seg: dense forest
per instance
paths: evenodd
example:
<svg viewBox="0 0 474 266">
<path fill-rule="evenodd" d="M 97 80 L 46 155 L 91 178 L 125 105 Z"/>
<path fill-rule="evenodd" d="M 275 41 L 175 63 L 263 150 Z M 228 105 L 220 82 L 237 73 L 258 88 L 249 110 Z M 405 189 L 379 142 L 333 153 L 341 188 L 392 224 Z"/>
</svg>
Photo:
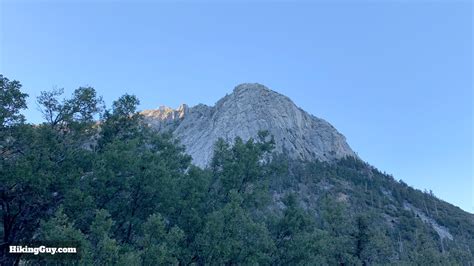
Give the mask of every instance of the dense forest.
<svg viewBox="0 0 474 266">
<path fill-rule="evenodd" d="M 472 215 L 435 197 L 433 193 L 419 191 L 355 158 L 347 158 L 334 162 L 312 162 L 296 161 L 272 152 L 274 140 L 263 130 L 257 138 L 245 141 L 237 137 L 233 143 L 217 140 L 212 163 L 205 169 L 193 166 L 183 147 L 169 134 L 157 133 L 148 127 L 137 110 L 139 101 L 134 95 L 125 95 L 116 100 L 110 108 L 106 108 L 101 98 L 92 87 L 80 87 L 71 96 L 64 98 L 61 90 L 42 92 L 37 101 L 44 118 L 42 124 L 28 124 L 20 112 L 27 107 L 25 94 L 20 83 L 1 76 L 0 155 L 1 238 L 0 259 L 2 265 L 30 264 L 99 265 L 223 264 L 302 265 L 474 265 L 474 219 Z M 48 246 L 76 245 L 80 252 L 76 255 L 30 255 L 8 254 L 9 245 L 33 245 L 40 242 Z"/>
</svg>

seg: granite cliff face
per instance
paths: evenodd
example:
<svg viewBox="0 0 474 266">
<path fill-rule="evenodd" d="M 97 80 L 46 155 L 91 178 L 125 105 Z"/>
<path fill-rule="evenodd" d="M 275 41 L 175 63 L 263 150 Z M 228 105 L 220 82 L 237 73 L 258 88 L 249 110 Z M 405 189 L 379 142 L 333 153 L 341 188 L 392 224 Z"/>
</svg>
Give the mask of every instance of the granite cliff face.
<svg viewBox="0 0 474 266">
<path fill-rule="evenodd" d="M 238 136 L 245 140 L 256 136 L 260 130 L 268 130 L 275 138 L 277 152 L 284 152 L 296 159 L 328 161 L 348 156 L 356 156 L 347 143 L 344 136 L 337 131 L 334 127 L 324 120 L 309 114 L 298 107 L 287 97 L 258 84 L 241 84 L 234 89 L 232 93 L 221 99 L 212 107 L 200 104 L 191 108 L 183 104 L 176 110 L 166 107 L 161 107 L 156 110 L 147 110 L 142 112 L 147 123 L 159 131 L 170 131 L 185 145 L 187 153 L 193 157 L 193 162 L 200 166 L 207 166 L 212 157 L 214 143 L 219 137 L 231 141 Z"/>
</svg>

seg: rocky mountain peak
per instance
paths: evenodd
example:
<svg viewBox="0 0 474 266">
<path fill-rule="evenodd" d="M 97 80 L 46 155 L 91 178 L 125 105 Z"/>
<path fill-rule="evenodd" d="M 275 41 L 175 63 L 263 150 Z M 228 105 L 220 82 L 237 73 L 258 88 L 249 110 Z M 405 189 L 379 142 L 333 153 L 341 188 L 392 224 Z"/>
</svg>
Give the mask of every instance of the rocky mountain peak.
<svg viewBox="0 0 474 266">
<path fill-rule="evenodd" d="M 282 101 L 287 101 L 291 102 L 291 100 L 285 96 L 274 91 L 261 84 L 257 83 L 244 83 L 235 87 L 232 93 L 221 99 L 215 106 L 218 106 L 220 102 L 233 101 L 239 101 L 244 102 L 249 101 L 253 103 L 268 104 L 276 100 Z"/>
<path fill-rule="evenodd" d="M 286 153 L 295 159 L 328 161 L 348 156 L 356 156 L 347 143 L 343 135 L 327 122 L 311 115 L 298 107 L 287 97 L 269 89 L 263 85 L 256 83 L 244 83 L 235 87 L 232 93 L 222 98 L 212 107 L 201 104 L 191 108 L 184 105 L 175 110 L 166 107 L 155 110 L 145 110 L 143 114 L 148 124 L 160 131 L 171 131 L 185 146 L 187 151 L 193 158 L 194 163 L 200 166 L 207 166 L 212 157 L 213 145 L 218 138 L 223 138 L 231 142 L 237 136 L 245 140 L 256 136 L 260 130 L 268 130 L 275 138 L 277 152 Z"/>
<path fill-rule="evenodd" d="M 265 86 L 261 84 L 257 83 L 243 83 L 236 86 L 233 91 L 235 93 L 240 93 L 252 91 L 261 91 L 259 92 L 265 91 L 269 92 L 272 91 Z"/>
<path fill-rule="evenodd" d="M 184 118 L 189 111 L 189 107 L 185 104 L 181 104 L 177 109 L 175 109 L 165 106 L 161 106 L 157 109 L 145 110 L 140 113 L 145 117 L 146 121 L 156 129 L 161 130 L 169 129 L 180 120 L 184 119 Z"/>
</svg>

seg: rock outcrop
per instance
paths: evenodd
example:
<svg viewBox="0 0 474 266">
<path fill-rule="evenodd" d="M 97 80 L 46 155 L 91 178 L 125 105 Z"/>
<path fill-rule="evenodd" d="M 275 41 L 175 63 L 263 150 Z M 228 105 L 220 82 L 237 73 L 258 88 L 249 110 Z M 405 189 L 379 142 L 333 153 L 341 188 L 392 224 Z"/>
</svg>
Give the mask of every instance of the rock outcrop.
<svg viewBox="0 0 474 266">
<path fill-rule="evenodd" d="M 295 105 L 289 98 L 267 88 L 260 84 L 250 84 L 246 83 L 236 87 L 231 94 L 221 99 L 212 107 L 201 104 L 190 108 L 183 104 L 176 110 L 166 107 L 161 107 L 156 110 L 147 110 L 142 112 L 147 123 L 159 131 L 170 131 L 185 145 L 187 153 L 193 157 L 193 162 L 200 166 L 206 166 L 210 162 L 213 152 L 213 146 L 218 137 L 231 141 L 238 136 L 245 140 L 256 136 L 260 130 L 267 130 L 274 136 L 277 152 L 284 152 L 296 159 L 329 161 L 348 156 L 356 156 L 347 143 L 344 136 L 337 131 L 333 126 L 324 120 L 309 114 Z"/>
</svg>

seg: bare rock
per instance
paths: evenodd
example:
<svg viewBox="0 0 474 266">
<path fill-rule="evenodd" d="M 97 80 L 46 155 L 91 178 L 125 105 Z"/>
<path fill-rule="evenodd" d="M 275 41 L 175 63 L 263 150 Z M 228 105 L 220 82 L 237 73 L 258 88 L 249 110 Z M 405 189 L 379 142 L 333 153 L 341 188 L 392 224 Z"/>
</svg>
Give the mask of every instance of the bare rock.
<svg viewBox="0 0 474 266">
<path fill-rule="evenodd" d="M 212 107 L 201 104 L 190 108 L 183 104 L 176 110 L 166 107 L 161 107 L 156 110 L 149 110 L 142 112 L 148 124 L 160 131 L 170 131 L 185 145 L 187 153 L 193 157 L 193 163 L 205 167 L 211 160 L 215 141 L 219 138 L 231 141 L 238 136 L 245 140 L 256 137 L 259 131 L 267 130 L 274 136 L 276 144 L 276 152 L 283 152 L 296 159 L 329 161 L 349 156 L 357 157 L 346 142 L 345 137 L 326 121 L 309 114 L 295 105 L 289 98 L 267 88 L 261 84 L 247 83 L 238 86 L 228 95 L 221 99 Z"/>
</svg>

